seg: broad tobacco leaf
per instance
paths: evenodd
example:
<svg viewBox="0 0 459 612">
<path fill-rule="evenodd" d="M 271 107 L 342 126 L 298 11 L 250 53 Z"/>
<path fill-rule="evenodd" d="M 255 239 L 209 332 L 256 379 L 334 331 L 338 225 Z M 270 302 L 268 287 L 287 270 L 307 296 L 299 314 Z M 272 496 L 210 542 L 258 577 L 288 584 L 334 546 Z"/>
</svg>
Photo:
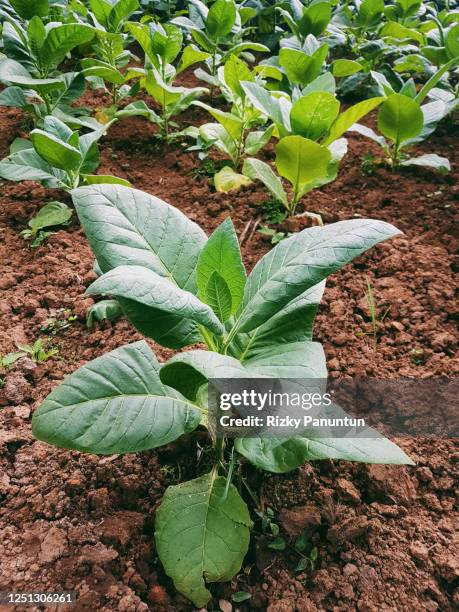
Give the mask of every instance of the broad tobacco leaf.
<svg viewBox="0 0 459 612">
<path fill-rule="evenodd" d="M 33 415 L 32 427 L 35 438 L 57 446 L 99 454 L 129 453 L 155 448 L 173 441 L 183 434 L 193 431 L 200 423 L 202 411 L 179 393 L 163 384 L 159 377 L 160 366 L 151 350 L 143 340 L 117 349 L 102 356 L 85 365 L 69 376 L 49 395 Z"/>
<path fill-rule="evenodd" d="M 385 222 L 368 219 L 344 221 L 320 227 L 309 228 L 284 240 L 259 261 L 248 278 L 245 288 L 243 300 L 235 316 L 235 324 L 239 332 L 249 332 L 267 321 L 274 315 L 282 310 L 287 304 L 310 288 L 317 284 L 357 256 L 376 244 L 401 233 L 397 228 Z"/>
<path fill-rule="evenodd" d="M 161 504 L 156 513 L 156 522 L 155 541 L 158 554 L 167 574 L 172 578 L 178 591 L 191 600 L 197 608 L 205 607 L 212 595 L 205 586 L 205 582 L 218 582 L 230 580 L 240 569 L 249 545 L 251 521 L 247 506 L 240 496 L 235 486 L 231 484 L 226 492 L 226 478 L 218 476 L 213 472 L 193 480 L 168 488 Z"/>
</svg>

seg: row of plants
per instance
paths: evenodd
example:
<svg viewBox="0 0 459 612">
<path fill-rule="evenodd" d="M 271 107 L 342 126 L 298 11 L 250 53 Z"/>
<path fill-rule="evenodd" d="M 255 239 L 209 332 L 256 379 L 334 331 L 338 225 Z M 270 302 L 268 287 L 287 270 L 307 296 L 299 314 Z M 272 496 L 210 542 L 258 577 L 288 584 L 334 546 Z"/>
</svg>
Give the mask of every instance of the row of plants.
<svg viewBox="0 0 459 612">
<path fill-rule="evenodd" d="M 315 225 L 284 239 L 246 273 L 235 228 L 228 218 L 208 237 L 200 227 L 167 202 L 135 189 L 123 178 L 98 174 L 100 142 L 114 122 L 136 115 L 158 126 L 157 135 L 167 146 L 182 141 L 202 159 L 216 148 L 227 164 L 214 176 L 215 189 L 228 192 L 257 179 L 289 215 L 296 215 L 305 195 L 336 179 L 347 148 L 346 132 L 358 132 L 378 143 L 390 168 L 417 165 L 449 171 L 449 161 L 435 154 L 413 155 L 410 149 L 432 134 L 442 119 L 450 120 L 457 105 L 458 13 L 449 6 L 405 0 L 394 2 L 267 2 L 220 0 L 211 3 L 143 2 L 136 0 L 1 0 L 2 46 L 0 104 L 22 109 L 29 122 L 28 137 L 14 139 L 8 157 L 0 162 L 0 178 L 16 181 L 31 180 L 68 192 L 95 257 L 98 278 L 87 290 L 88 295 L 104 297 L 89 313 L 90 326 L 97 320 L 123 315 L 148 339 L 180 353 L 161 364 L 146 341 L 128 344 L 98 358 L 68 376 L 35 411 L 32 425 L 35 438 L 60 447 L 98 454 L 132 453 L 158 448 L 200 428 L 208 429 L 209 446 L 200 456 L 197 479 L 169 487 L 156 514 L 156 548 L 165 570 L 178 590 L 200 608 L 212 599 L 206 583 L 230 580 L 240 569 L 248 549 L 252 519 L 246 499 L 256 499 L 247 482 L 251 469 L 285 474 L 307 461 L 334 459 L 372 463 L 412 464 L 411 459 L 396 445 L 369 429 L 359 437 L 320 437 L 311 429 L 289 439 L 258 436 L 230 439 L 217 436 L 210 424 L 209 381 L 216 378 L 274 378 L 327 379 L 323 346 L 313 340 L 313 326 L 328 276 L 373 246 L 400 233 L 394 226 L 378 220 L 356 219 L 327 225 L 306 205 L 302 214 L 312 215 Z M 72 210 L 55 200 L 43 208 L 24 233 L 37 247 L 49 227 L 69 222 Z M 203 109 L 214 121 L 181 129 L 177 117 L 188 108 Z M 104 89 L 108 103 L 96 112 L 82 103 L 87 90 Z M 203 86 L 185 87 L 182 74 L 191 70 Z M 376 131 L 361 123 L 372 110 L 377 112 Z M 272 165 L 260 157 L 271 144 L 275 145 Z M 351 94 L 355 100 L 344 105 L 343 96 Z"/>
<path fill-rule="evenodd" d="M 186 17 L 182 14 L 163 24 L 144 14 L 137 23 L 130 20 L 139 8 L 137 0 L 92 0 L 87 6 L 81 3 L 11 2 L 11 11 L 3 11 L 3 50 L 6 57 L 0 63 L 0 79 L 6 86 L 0 96 L 0 104 L 18 107 L 29 113 L 35 127 L 31 142 L 13 141 L 10 154 L 0 165 L 0 176 L 10 180 L 41 180 L 67 189 L 93 182 L 98 162 L 94 144 L 114 122 L 136 114 L 159 126 L 158 136 L 165 140 L 191 138 L 195 142 L 188 150 L 198 151 L 202 160 L 215 147 L 229 162 L 214 178 L 215 189 L 224 191 L 235 190 L 253 180 L 261 181 L 288 216 L 295 214 L 299 202 L 309 192 L 337 178 L 340 162 L 347 150 L 344 136 L 347 131 L 358 132 L 381 146 L 383 160 L 392 167 L 415 165 L 449 171 L 450 161 L 433 153 L 413 156 L 410 149 L 427 138 L 457 106 L 457 77 L 459 28 L 457 11 L 414 11 L 414 6 L 389 5 L 384 11 L 396 21 L 381 22 L 381 2 L 364 2 L 352 9 L 350 4 L 333 8 L 329 2 L 313 2 L 307 7 L 294 2 L 274 7 L 291 32 L 282 31 L 276 55 L 255 61 L 271 51 L 266 45 L 245 39 L 257 29 L 250 25 L 258 12 L 253 8 L 230 0 L 218 0 L 208 7 L 199 0 L 190 0 Z M 412 58 L 409 32 L 421 20 L 425 37 L 432 36 L 443 23 L 441 54 L 437 54 L 437 64 L 431 70 L 417 71 L 397 69 L 397 79 L 384 71 L 370 70 L 374 85 L 366 98 L 341 112 L 339 97 L 343 92 L 343 80 L 362 74 L 366 64 L 338 56 L 346 47 L 336 32 L 346 32 L 347 42 L 370 36 L 382 42 L 391 37 L 391 45 Z M 90 109 L 75 104 L 87 87 L 106 89 L 112 102 L 93 116 Z M 176 118 L 193 104 L 204 108 L 216 122 L 180 130 Z M 188 87 L 176 83 L 182 73 L 197 63 L 201 65 L 193 72 L 206 86 Z M 260 160 L 261 151 L 274 137 L 276 141 L 274 167 Z M 378 107 L 377 131 L 358 123 Z M 123 99 L 145 92 L 156 104 L 151 109 L 142 98 L 125 105 Z M 75 54 L 66 73 L 61 70 L 61 64 L 71 51 Z M 56 134 L 56 120 L 66 124 L 67 128 Z M 352 16 L 358 27 L 348 24 L 342 15 Z M 140 58 L 131 51 L 133 45 L 142 51 Z M 90 148 L 78 149 L 84 141 L 91 142 Z M 286 191 L 282 184 L 284 179 L 290 187 Z M 209 103 L 197 99 L 210 96 Z M 61 20 L 55 22 L 57 9 Z M 90 132 L 80 138 L 77 133 Z"/>
</svg>

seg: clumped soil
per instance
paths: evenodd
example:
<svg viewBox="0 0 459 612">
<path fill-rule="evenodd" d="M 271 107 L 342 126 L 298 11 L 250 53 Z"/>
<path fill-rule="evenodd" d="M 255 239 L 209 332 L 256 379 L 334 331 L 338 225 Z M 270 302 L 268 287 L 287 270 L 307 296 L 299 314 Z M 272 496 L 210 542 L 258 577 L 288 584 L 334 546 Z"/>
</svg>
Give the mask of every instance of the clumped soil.
<svg viewBox="0 0 459 612">
<path fill-rule="evenodd" d="M 125 456 L 99 457 L 57 449 L 33 440 L 30 425 L 32 411 L 63 377 L 91 359 L 141 336 L 124 320 L 87 330 L 84 313 L 94 301 L 83 294 L 94 277 L 91 251 L 76 219 L 35 250 L 18 235 L 38 208 L 54 198 L 70 203 L 70 197 L 31 183 L 2 183 L 0 195 L 0 292 L 0 354 L 16 350 L 16 345 L 46 336 L 47 321 L 67 308 L 77 318 L 67 327 L 48 337 L 60 353 L 40 366 L 25 357 L 7 372 L 0 398 L 0 590 L 54 591 L 75 590 L 78 598 L 75 610 L 189 610 L 193 607 L 175 591 L 157 559 L 153 538 L 155 510 L 167 486 L 192 475 L 198 434 L 160 450 Z M 246 591 L 252 594 L 250 601 L 232 606 L 241 610 L 266 609 L 273 611 L 358 610 L 452 610 L 459 604 L 455 481 L 459 452 L 453 440 L 406 438 L 397 441 L 416 463 L 415 467 L 368 466 L 328 461 L 305 465 L 287 476 L 251 474 L 263 507 L 272 509 L 288 547 L 280 553 L 267 548 L 267 538 L 256 521 L 252 545 L 241 573 L 229 584 L 211 585 L 215 608 L 227 609 L 233 592 Z M 324 344 L 331 376 L 414 377 L 457 376 L 454 277 L 456 200 L 454 147 L 457 142 L 452 126 L 446 126 L 417 150 L 446 156 L 453 162 L 453 171 L 447 176 L 419 169 L 391 172 L 379 166 L 370 177 L 361 173 L 361 157 L 378 149 L 360 136 L 349 134 L 349 149 L 338 179 L 307 198 L 307 209 L 321 214 L 326 223 L 361 216 L 386 220 L 398 226 L 405 234 L 377 247 L 331 278 L 317 319 L 316 338 Z M 254 221 L 262 218 L 266 195 L 261 185 L 251 185 L 236 195 L 215 193 L 194 154 L 177 145 L 164 146 L 155 139 L 155 127 L 136 117 L 114 125 L 102 143 L 101 171 L 127 178 L 133 185 L 173 204 L 210 232 L 230 214 L 243 241 L 242 252 L 249 269 L 271 248 L 269 240 L 254 230 Z M 1 109 L 0 155 L 6 155 L 10 142 L 24 131 L 24 117 L 15 110 Z M 370 316 L 365 292 L 367 278 L 372 285 L 380 313 L 388 311 L 379 328 L 376 349 L 370 334 Z M 318 559 L 301 571 L 295 571 L 299 558 L 292 545 L 298 533 L 307 529 L 307 555 L 315 546 Z M 184 115 L 183 124 L 208 121 L 204 113 L 193 109 Z M 151 344 L 162 361 L 173 353 Z M 103 104 L 103 97 L 91 95 L 91 105 Z M 283 230 L 299 230 L 305 223 L 285 226 Z M 273 159 L 272 147 L 267 148 L 265 159 Z"/>
</svg>

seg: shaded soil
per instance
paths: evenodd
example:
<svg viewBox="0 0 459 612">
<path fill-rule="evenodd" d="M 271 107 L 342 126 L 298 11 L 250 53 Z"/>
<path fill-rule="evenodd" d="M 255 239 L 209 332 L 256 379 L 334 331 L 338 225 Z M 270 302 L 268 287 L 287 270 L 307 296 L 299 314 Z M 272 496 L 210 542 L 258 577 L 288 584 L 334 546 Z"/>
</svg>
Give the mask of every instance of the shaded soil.
<svg viewBox="0 0 459 612">
<path fill-rule="evenodd" d="M 77 610 L 190 610 L 190 604 L 178 594 L 162 571 L 154 550 L 154 512 L 167 486 L 193 474 L 196 438 L 181 441 L 162 450 L 124 456 L 98 457 L 60 450 L 32 440 L 30 429 L 30 413 L 63 377 L 91 359 L 141 336 L 124 320 L 88 331 L 84 313 L 94 301 L 83 294 L 94 277 L 92 255 L 76 219 L 37 249 L 31 249 L 18 234 L 44 202 L 58 198 L 70 203 L 67 194 L 53 192 L 33 183 L 13 184 L 2 182 L 0 194 L 0 355 L 16 349 L 16 345 L 43 337 L 59 348 L 59 355 L 38 366 L 24 357 L 7 372 L 0 399 L 0 590 L 77 591 Z M 306 465 L 289 475 L 251 475 L 264 508 L 272 508 L 288 547 L 280 553 L 267 548 L 268 539 L 257 520 L 252 545 L 241 573 L 229 584 L 213 585 L 214 609 L 238 590 L 252 593 L 250 601 L 233 607 L 276 611 L 355 610 L 453 610 L 459 603 L 455 487 L 459 451 L 453 440 L 403 439 L 398 442 L 417 464 L 413 468 L 357 465 L 329 461 Z M 331 376 L 422 377 L 437 375 L 458 376 L 454 263 L 457 191 L 454 153 L 457 137 L 449 125 L 417 150 L 450 157 L 454 170 L 447 176 L 417 169 L 391 172 L 379 167 L 371 177 L 361 173 L 361 157 L 376 148 L 358 135 L 349 135 L 350 148 L 337 181 L 310 195 L 306 208 L 321 214 L 326 223 L 359 216 L 392 221 L 405 235 L 375 248 L 330 279 L 317 320 L 316 339 L 324 343 Z M 172 203 L 210 232 L 229 214 L 244 239 L 242 254 L 249 269 L 271 246 L 269 240 L 254 230 L 254 219 L 262 219 L 266 195 L 260 185 L 252 185 L 237 194 L 215 194 L 207 177 L 196 172 L 200 163 L 177 144 L 166 147 L 154 139 L 154 127 L 135 117 L 114 125 L 102 143 L 101 172 L 125 177 L 137 187 Z M 0 155 L 6 155 L 9 144 L 23 130 L 23 117 L 15 111 L 1 109 Z M 380 312 L 389 311 L 379 327 L 376 350 L 369 334 L 370 318 L 365 292 L 367 279 L 371 282 Z M 301 530 L 307 529 L 307 555 L 315 546 L 318 560 L 297 572 L 299 557 L 291 545 Z M 49 329 L 49 319 L 58 316 L 66 308 L 77 318 L 64 330 Z M 185 112 L 183 123 L 208 120 L 204 112 Z M 173 353 L 151 344 L 162 361 Z M 264 159 L 274 157 L 269 146 Z"/>
</svg>

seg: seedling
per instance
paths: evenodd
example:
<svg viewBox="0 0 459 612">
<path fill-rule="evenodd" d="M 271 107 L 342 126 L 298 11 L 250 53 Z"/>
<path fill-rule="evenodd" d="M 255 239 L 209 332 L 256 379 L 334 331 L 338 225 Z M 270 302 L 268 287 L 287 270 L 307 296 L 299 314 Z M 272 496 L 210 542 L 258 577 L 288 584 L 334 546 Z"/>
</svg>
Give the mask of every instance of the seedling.
<svg viewBox="0 0 459 612">
<path fill-rule="evenodd" d="M 40 210 L 28 223 L 29 229 L 22 230 L 21 235 L 25 240 L 31 240 L 30 247 L 35 248 L 43 244 L 46 239 L 57 230 L 51 230 L 48 228 L 56 228 L 59 226 L 66 226 L 69 222 L 73 212 L 65 203 L 54 201 L 43 206 Z"/>
<path fill-rule="evenodd" d="M 39 338 L 35 341 L 33 345 L 17 345 L 23 355 L 21 356 L 28 355 L 36 364 L 44 363 L 54 356 L 58 354 L 60 350 L 56 347 L 47 348 L 48 343 Z"/>
<path fill-rule="evenodd" d="M 60 308 L 55 311 L 52 316 L 47 319 L 45 323 L 41 328 L 41 331 L 50 335 L 55 336 L 59 334 L 66 329 L 70 328 L 73 323 L 77 320 L 77 316 L 73 314 L 71 310 L 67 308 Z"/>
<path fill-rule="evenodd" d="M 124 314 L 139 331 L 167 348 L 179 349 L 201 342 L 209 349 L 189 349 L 160 364 L 148 344 L 142 341 L 123 346 L 90 362 L 65 379 L 33 414 L 33 432 L 38 439 L 65 448 L 100 454 L 131 453 L 163 446 L 208 423 L 207 389 L 210 377 L 263 377 L 326 378 L 325 356 L 320 344 L 311 340 L 314 316 L 322 296 L 326 277 L 375 244 L 400 233 L 395 227 L 380 221 L 357 219 L 304 230 L 280 242 L 246 276 L 234 227 L 228 218 L 209 237 L 178 210 L 153 196 L 119 185 L 92 185 L 72 190 L 73 201 L 102 274 L 88 289 L 89 295 L 108 295 L 117 300 Z M 238 438 L 234 442 L 225 438 L 212 438 L 211 471 L 190 481 L 169 487 L 156 513 L 156 549 L 167 574 L 173 579 L 176 588 L 200 608 L 212 599 L 206 583 L 229 580 L 239 571 L 248 548 L 251 523 L 249 509 L 232 481 L 235 457 L 242 455 L 251 465 L 276 473 L 289 472 L 308 460 L 328 458 L 381 463 L 406 464 L 412 461 L 388 439 L 360 439 L 357 445 L 345 438 L 312 439 L 305 432 L 293 438 Z"/>
<path fill-rule="evenodd" d="M 256 231 L 261 234 L 267 236 L 271 238 L 271 244 L 275 245 L 285 238 L 291 235 L 284 232 L 277 231 L 273 228 L 270 228 L 266 226 L 262 226 L 261 228 Z"/>
</svg>

